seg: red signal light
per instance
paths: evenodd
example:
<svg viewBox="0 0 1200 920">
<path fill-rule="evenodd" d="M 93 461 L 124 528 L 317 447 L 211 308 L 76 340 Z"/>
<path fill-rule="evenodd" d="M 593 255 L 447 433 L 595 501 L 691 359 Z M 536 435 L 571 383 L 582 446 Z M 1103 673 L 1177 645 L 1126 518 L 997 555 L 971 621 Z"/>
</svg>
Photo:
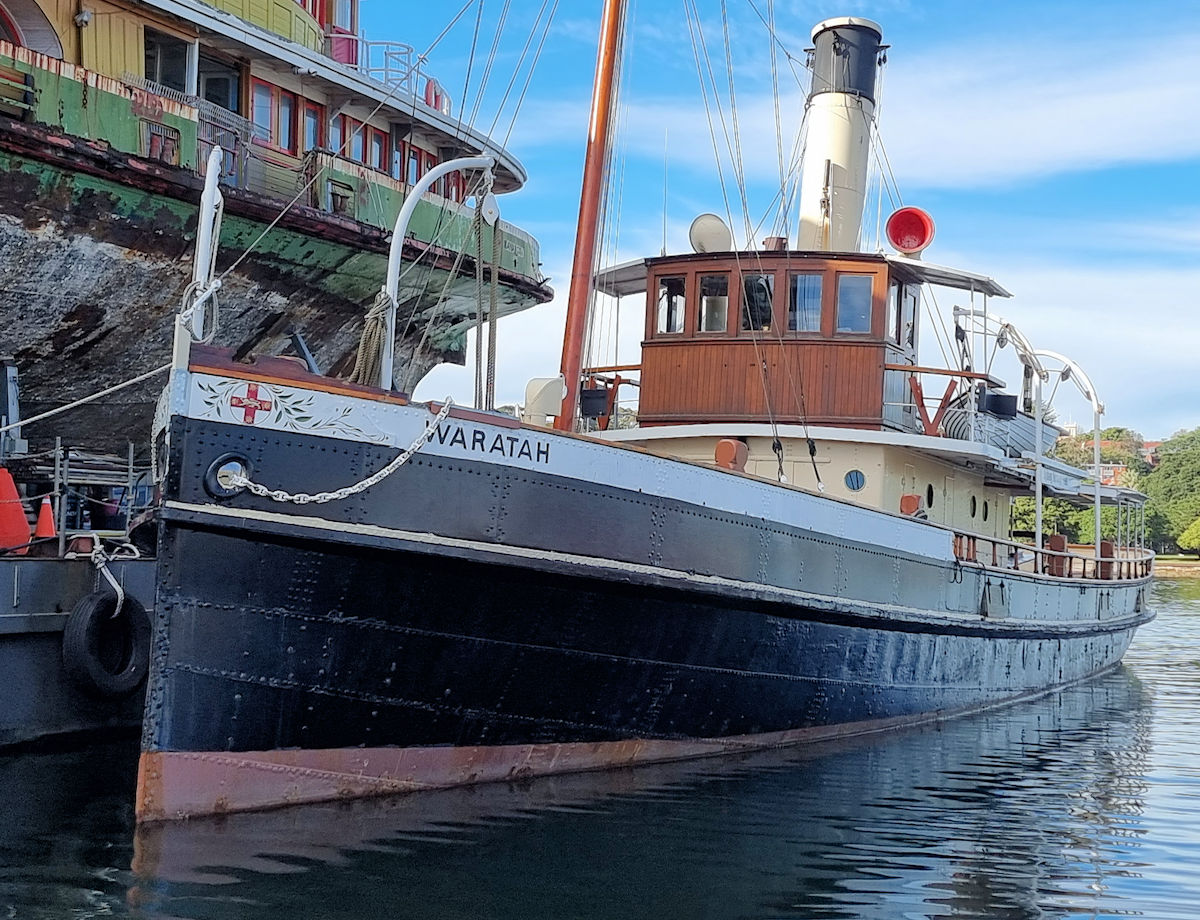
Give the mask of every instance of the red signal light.
<svg viewBox="0 0 1200 920">
<path fill-rule="evenodd" d="M 922 209 L 914 207 L 904 207 L 893 212 L 887 221 L 885 229 L 887 237 L 892 246 L 900 252 L 906 254 L 918 253 L 928 247 L 934 238 L 935 226 L 932 217 Z"/>
</svg>

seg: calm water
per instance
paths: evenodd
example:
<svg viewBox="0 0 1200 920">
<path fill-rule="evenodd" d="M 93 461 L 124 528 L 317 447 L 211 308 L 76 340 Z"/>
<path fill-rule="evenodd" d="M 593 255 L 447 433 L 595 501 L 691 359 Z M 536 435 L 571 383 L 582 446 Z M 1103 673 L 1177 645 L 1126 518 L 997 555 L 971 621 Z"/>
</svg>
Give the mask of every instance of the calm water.
<svg viewBox="0 0 1200 920">
<path fill-rule="evenodd" d="M 1163 920 L 1200 917 L 1200 584 L 1199 580 L 1160 581 L 1156 590 L 1159 619 L 1140 633 L 1121 670 L 1051 698 L 945 725 L 810 751 L 768 755 L 416 796 L 392 802 L 301 809 L 189 824 L 134 838 L 131 802 L 137 750 L 126 744 L 76 753 L 0 758 L 0 918 L 523 918 L 1080 918 L 1138 916 Z"/>
</svg>

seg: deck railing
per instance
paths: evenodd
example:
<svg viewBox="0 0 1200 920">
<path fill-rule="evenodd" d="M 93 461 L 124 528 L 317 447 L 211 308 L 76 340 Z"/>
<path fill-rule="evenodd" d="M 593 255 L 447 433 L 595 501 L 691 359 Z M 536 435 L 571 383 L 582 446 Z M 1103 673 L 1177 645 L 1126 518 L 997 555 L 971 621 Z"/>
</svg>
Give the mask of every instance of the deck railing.
<svg viewBox="0 0 1200 920">
<path fill-rule="evenodd" d="M 1061 549 L 1042 547 L 968 532 L 954 531 L 954 553 L 960 561 L 978 563 L 985 567 L 1028 572 L 1063 578 L 1107 580 L 1127 580 L 1144 578 L 1152 573 L 1154 553 L 1139 547 L 1115 547 L 1108 541 L 1102 541 L 1100 558 L 1096 557 L 1094 547 L 1087 545 L 1066 545 Z"/>
</svg>

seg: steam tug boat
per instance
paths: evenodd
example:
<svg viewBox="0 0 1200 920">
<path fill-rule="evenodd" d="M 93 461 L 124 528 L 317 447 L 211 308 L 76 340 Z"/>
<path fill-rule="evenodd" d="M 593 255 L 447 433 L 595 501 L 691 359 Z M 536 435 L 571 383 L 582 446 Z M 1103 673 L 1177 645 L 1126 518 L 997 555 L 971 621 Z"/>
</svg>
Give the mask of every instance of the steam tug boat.
<svg viewBox="0 0 1200 920">
<path fill-rule="evenodd" d="M 901 255 L 856 252 L 882 30 L 867 20 L 842 17 L 816 26 L 799 242 L 736 251 L 720 220 L 693 226 L 694 253 L 646 259 L 596 275 L 599 292 L 647 294 L 637 428 L 605 429 L 624 369 L 580 367 L 582 332 L 573 289 L 562 377 L 534 382 L 522 421 L 486 409 L 410 402 L 387 388 L 352 385 L 264 357 L 248 364 L 198 342 L 184 315 L 177 324 L 151 670 L 137 800 L 142 822 L 726 753 L 862 733 L 948 717 L 1041 694 L 1114 666 L 1143 622 L 1153 558 L 1141 541 L 1138 493 L 1088 483 L 1086 474 L 1044 456 L 1057 431 L 1042 418 L 1043 383 L 1069 378 L 1102 410 L 1082 368 L 1032 344 L 991 306 L 1008 293 L 993 279 L 917 259 L 933 232 L 927 214 L 902 210 L 889 222 Z M 949 289 L 969 305 L 955 309 L 957 364 L 940 369 L 918 365 L 919 304 L 928 285 Z M 1041 529 L 1040 502 L 1049 492 L 1097 508 L 1096 546 L 1073 546 Z M 624 4 L 607 3 L 593 125 L 601 148 Z M 1003 347 L 1015 353 L 1025 386 L 1007 396 L 988 356 Z M 1013 536 L 1010 503 L 1033 495 L 1039 508 L 1035 533 Z M 1117 505 L 1117 539 L 1100 539 L 1100 504 Z M 945 387 L 927 406 L 924 386 Z M 586 258 L 574 274 L 593 280 Z"/>
</svg>

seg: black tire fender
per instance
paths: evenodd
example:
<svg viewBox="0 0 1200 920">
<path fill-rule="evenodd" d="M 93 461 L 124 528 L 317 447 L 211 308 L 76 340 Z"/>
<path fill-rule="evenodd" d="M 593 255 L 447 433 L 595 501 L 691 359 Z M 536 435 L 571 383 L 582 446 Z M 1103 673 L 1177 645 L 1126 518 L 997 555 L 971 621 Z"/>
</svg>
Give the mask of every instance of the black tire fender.
<svg viewBox="0 0 1200 920">
<path fill-rule="evenodd" d="M 76 605 L 69 617 L 63 633 L 62 648 L 64 667 L 69 678 L 82 690 L 92 696 L 113 699 L 130 695 L 144 682 L 148 670 L 151 634 L 150 619 L 144 607 L 127 593 L 118 616 L 113 616 L 117 600 L 114 592 L 98 591 L 84 596 Z"/>
</svg>

